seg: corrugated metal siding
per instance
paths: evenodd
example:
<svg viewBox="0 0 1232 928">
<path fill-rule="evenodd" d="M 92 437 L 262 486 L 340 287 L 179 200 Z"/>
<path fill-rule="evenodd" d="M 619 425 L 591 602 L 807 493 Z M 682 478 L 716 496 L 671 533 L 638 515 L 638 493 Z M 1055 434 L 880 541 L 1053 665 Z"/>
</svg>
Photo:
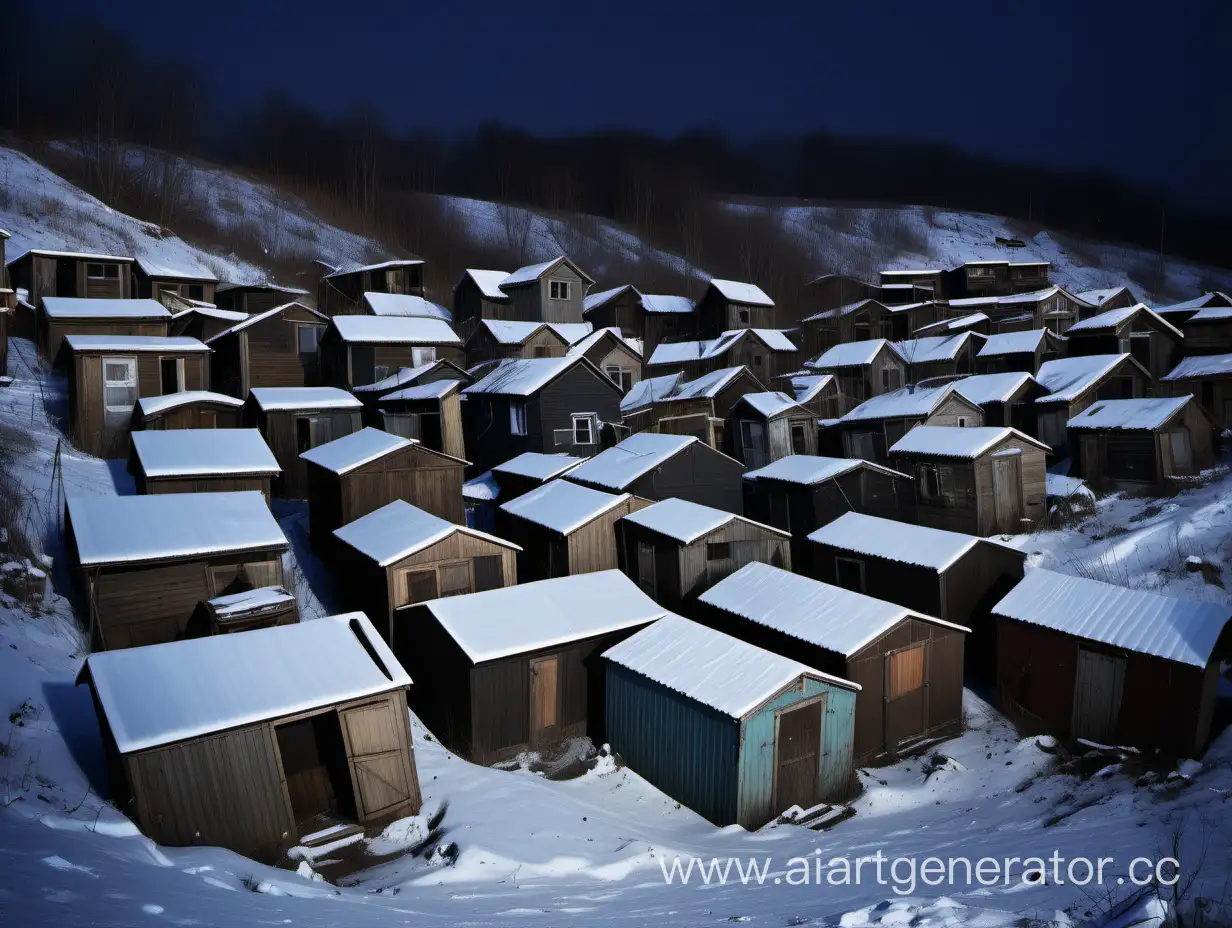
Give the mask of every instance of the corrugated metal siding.
<svg viewBox="0 0 1232 928">
<path fill-rule="evenodd" d="M 747 828 L 760 827 L 783 810 L 773 808 L 772 796 L 776 761 L 775 741 L 777 712 L 820 695 L 826 695 L 826 704 L 821 731 L 818 801 L 840 801 L 850 796 L 853 772 L 853 747 L 856 692 L 815 679 L 805 678 L 803 691 L 797 686 L 781 694 L 743 722 L 739 771 L 737 822 Z"/>
<path fill-rule="evenodd" d="M 737 821 L 737 794 L 740 727 L 736 721 L 621 666 L 605 661 L 607 738 L 613 750 L 620 754 L 630 768 L 667 794 L 717 825 L 726 825 Z"/>
</svg>

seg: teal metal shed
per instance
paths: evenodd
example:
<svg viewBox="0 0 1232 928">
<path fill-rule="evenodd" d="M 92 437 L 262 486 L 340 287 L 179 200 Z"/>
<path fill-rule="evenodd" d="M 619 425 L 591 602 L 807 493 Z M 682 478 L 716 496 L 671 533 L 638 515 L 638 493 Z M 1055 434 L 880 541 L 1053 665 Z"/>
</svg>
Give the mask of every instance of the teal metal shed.
<svg viewBox="0 0 1232 928">
<path fill-rule="evenodd" d="M 668 794 L 718 826 L 734 823 L 753 830 L 795 805 L 806 809 L 819 803 L 843 801 L 854 793 L 853 742 L 858 684 L 829 675 L 671 613 L 607 651 L 605 715 L 608 741 L 631 769 Z"/>
</svg>

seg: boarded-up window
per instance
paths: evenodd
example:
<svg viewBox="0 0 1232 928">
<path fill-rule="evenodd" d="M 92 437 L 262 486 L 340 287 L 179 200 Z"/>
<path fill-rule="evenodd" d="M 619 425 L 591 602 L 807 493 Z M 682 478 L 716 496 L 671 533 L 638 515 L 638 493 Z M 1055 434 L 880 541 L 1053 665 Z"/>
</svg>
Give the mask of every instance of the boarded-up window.
<svg viewBox="0 0 1232 928">
<path fill-rule="evenodd" d="M 406 591 L 406 603 L 411 604 L 428 601 L 437 598 L 436 572 L 432 570 L 422 570 L 418 571 L 405 571 L 403 587 Z"/>
<path fill-rule="evenodd" d="M 476 557 L 473 561 L 475 585 L 476 592 L 499 588 L 504 585 L 502 558 L 498 555 Z"/>
<path fill-rule="evenodd" d="M 440 596 L 445 597 L 466 594 L 471 592 L 471 584 L 469 563 L 444 565 L 440 569 Z"/>
<path fill-rule="evenodd" d="M 895 699 L 922 688 L 924 684 L 925 646 L 921 644 L 912 648 L 892 654 L 890 658 L 890 674 L 889 699 Z"/>
</svg>

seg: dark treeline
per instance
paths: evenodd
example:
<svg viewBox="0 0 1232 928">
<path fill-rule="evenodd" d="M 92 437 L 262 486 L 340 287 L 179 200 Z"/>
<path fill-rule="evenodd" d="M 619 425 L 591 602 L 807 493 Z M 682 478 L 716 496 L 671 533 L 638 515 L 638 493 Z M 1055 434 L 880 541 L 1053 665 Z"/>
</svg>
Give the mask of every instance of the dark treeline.
<svg viewBox="0 0 1232 928">
<path fill-rule="evenodd" d="M 501 125 L 485 125 L 460 136 L 425 130 L 396 131 L 374 113 L 358 108 L 345 118 L 327 119 L 279 94 L 243 112 L 220 104 L 211 94 L 208 76 L 177 60 L 138 53 L 124 38 L 95 23 L 63 24 L 33 4 L 18 4 L 9 19 L 6 39 L 13 54 L 1 57 L 0 127 L 24 138 L 68 139 L 90 153 L 95 191 L 117 199 L 123 180 L 116 164 L 123 143 L 134 143 L 245 167 L 302 192 L 307 188 L 343 199 L 363 226 L 408 192 L 449 193 L 555 210 L 579 211 L 620 220 L 660 246 L 687 255 L 697 203 L 717 196 L 806 199 L 882 204 L 911 203 L 1000 214 L 1041 226 L 1158 250 L 1221 265 L 1232 242 L 1232 216 L 1204 213 L 1164 193 L 1098 173 L 1064 171 L 998 161 L 936 143 L 842 138 L 824 132 L 740 142 L 705 129 L 667 138 L 614 130 L 562 138 L 538 137 Z"/>
</svg>

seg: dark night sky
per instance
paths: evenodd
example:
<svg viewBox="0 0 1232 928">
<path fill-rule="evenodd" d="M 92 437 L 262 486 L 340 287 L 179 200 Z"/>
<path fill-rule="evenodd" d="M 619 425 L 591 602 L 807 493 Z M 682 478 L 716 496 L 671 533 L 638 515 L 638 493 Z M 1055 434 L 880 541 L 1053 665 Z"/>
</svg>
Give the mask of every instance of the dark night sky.
<svg viewBox="0 0 1232 928">
<path fill-rule="evenodd" d="M 1232 173 L 1226 168 L 1232 135 L 1232 85 L 1225 47 L 1232 33 L 1228 0 L 1039 0 L 1030 3 L 903 0 L 742 0 L 627 0 L 619 3 L 471 2 L 207 0 L 201 3 L 125 0 L 106 6 L 107 18 L 145 48 L 174 48 L 212 72 L 223 105 L 243 105 L 276 88 L 325 113 L 339 113 L 358 103 L 369 104 L 399 124 L 463 130 L 489 119 L 543 134 L 565 134 L 603 127 L 624 127 L 668 134 L 699 126 L 719 127 L 738 139 L 821 128 L 842 133 L 942 140 L 997 157 L 1067 167 L 1097 167 L 1180 192 L 1193 201 L 1232 205 Z M 97 1 L 59 0 L 69 14 L 99 12 Z M 192 41 L 195 31 L 217 41 Z"/>
</svg>

